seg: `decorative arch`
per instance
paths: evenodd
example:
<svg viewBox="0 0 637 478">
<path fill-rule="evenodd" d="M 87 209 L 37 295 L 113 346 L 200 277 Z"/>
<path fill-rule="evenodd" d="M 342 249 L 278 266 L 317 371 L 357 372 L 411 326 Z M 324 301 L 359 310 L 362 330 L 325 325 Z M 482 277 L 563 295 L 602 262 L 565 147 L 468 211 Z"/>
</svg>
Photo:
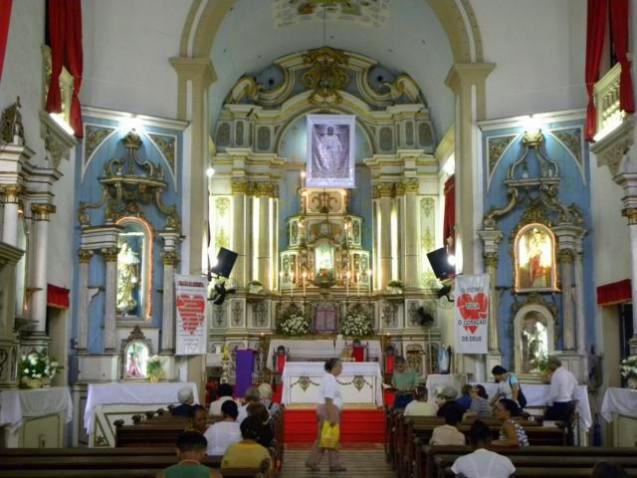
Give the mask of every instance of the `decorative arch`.
<svg viewBox="0 0 637 478">
<path fill-rule="evenodd" d="M 555 349 L 555 315 L 546 305 L 539 303 L 527 303 L 518 310 L 513 318 L 514 338 L 513 344 L 519 344 L 514 347 L 514 361 L 516 373 L 520 375 L 531 374 L 539 374 L 542 363 Z"/>
</svg>

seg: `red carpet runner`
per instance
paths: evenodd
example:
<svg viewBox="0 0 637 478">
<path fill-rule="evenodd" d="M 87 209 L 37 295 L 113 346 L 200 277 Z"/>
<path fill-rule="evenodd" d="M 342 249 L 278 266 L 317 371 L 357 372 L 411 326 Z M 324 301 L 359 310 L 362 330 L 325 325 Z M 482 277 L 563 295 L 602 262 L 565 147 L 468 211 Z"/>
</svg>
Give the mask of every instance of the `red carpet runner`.
<svg viewBox="0 0 637 478">
<path fill-rule="evenodd" d="M 341 443 L 383 443 L 385 436 L 385 411 L 381 410 L 344 410 L 342 415 L 341 432 Z M 284 440 L 285 444 L 300 443 L 311 443 L 315 440 L 317 432 L 316 414 L 314 410 L 292 410 L 286 409 L 284 415 Z"/>
</svg>

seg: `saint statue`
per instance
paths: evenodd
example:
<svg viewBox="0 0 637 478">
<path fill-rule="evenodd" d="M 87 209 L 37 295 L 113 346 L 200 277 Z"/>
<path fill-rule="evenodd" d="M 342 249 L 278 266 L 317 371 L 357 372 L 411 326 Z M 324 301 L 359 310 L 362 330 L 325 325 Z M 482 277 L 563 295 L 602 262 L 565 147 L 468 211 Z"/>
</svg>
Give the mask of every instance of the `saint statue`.
<svg viewBox="0 0 637 478">
<path fill-rule="evenodd" d="M 123 242 L 118 253 L 117 267 L 118 271 L 117 292 L 117 311 L 123 313 L 129 313 L 135 310 L 139 302 L 135 298 L 135 294 L 139 286 L 139 280 L 138 273 L 140 261 L 139 254 L 132 249 L 127 242 Z"/>
</svg>

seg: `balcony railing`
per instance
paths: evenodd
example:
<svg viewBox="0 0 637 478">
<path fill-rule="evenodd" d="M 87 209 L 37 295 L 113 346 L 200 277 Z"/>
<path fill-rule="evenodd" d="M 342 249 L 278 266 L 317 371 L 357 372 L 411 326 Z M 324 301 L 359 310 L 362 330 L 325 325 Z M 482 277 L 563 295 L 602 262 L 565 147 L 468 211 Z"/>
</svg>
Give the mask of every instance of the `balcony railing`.
<svg viewBox="0 0 637 478">
<path fill-rule="evenodd" d="M 626 114 L 620 107 L 620 94 L 619 89 L 620 81 L 621 65 L 617 63 L 594 85 L 594 95 L 597 112 L 597 132 L 594 139 L 598 141 L 610 133 L 622 123 Z"/>
</svg>

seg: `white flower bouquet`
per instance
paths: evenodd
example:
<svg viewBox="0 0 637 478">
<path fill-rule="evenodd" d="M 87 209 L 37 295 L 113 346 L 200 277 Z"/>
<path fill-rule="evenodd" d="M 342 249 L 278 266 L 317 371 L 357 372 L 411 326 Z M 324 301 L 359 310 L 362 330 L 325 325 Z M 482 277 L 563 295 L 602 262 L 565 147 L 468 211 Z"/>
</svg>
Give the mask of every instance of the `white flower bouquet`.
<svg viewBox="0 0 637 478">
<path fill-rule="evenodd" d="M 362 313 L 351 313 L 346 316 L 341 325 L 341 332 L 344 336 L 355 337 L 361 337 L 368 336 L 373 334 L 373 327 L 371 318 L 367 315 Z"/>
<path fill-rule="evenodd" d="M 279 326 L 279 330 L 283 335 L 292 336 L 299 336 L 306 335 L 310 333 L 310 325 L 309 320 L 305 317 L 301 315 L 297 314 L 292 314 L 280 320 Z"/>
<path fill-rule="evenodd" d="M 623 377 L 628 379 L 629 378 L 637 379 L 637 355 L 634 355 L 627 358 L 621 362 L 620 367 L 620 372 Z"/>
<path fill-rule="evenodd" d="M 19 367 L 20 381 L 21 385 L 30 388 L 39 388 L 50 383 L 50 380 L 54 378 L 58 371 L 62 368 L 57 361 L 51 360 L 49 356 L 43 352 L 32 352 L 27 355 L 22 355 Z"/>
</svg>

